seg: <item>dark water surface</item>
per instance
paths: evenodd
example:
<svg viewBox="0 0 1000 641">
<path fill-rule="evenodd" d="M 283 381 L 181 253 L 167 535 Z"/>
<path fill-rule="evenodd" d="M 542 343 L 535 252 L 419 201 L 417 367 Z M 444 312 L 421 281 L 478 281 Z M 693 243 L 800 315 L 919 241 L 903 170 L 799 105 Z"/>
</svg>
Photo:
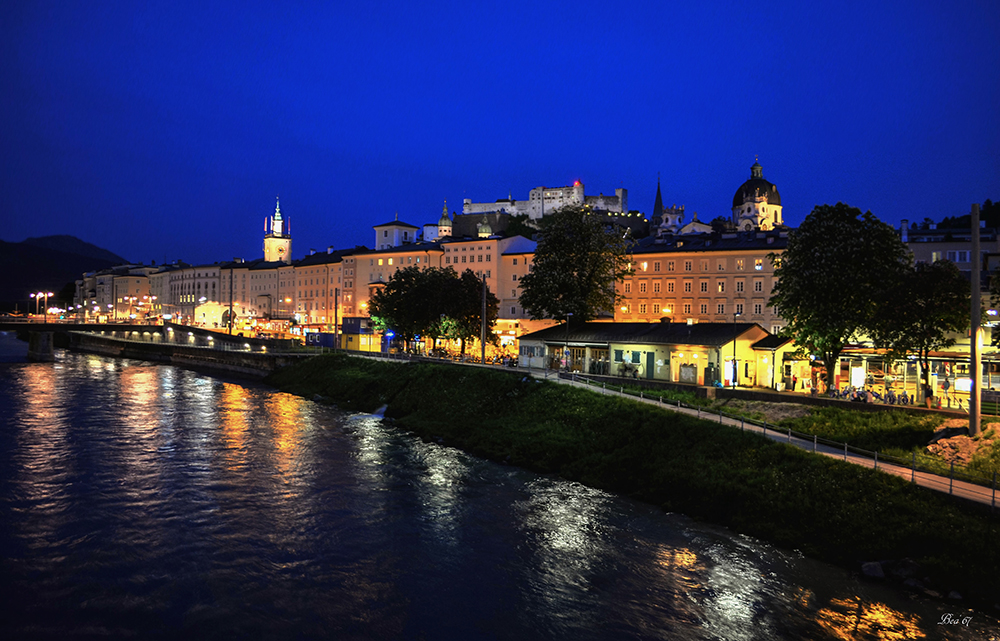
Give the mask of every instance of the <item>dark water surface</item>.
<svg viewBox="0 0 1000 641">
<path fill-rule="evenodd" d="M 263 387 L 227 381 L 173 367 L 62 352 L 52 364 L 0 364 L 0 638 L 275 639 L 990 639 L 997 621 L 955 606 L 915 599 L 790 552 L 587 487 L 490 463 L 413 437 L 369 415 L 351 415 Z M 957 616 L 958 625 L 938 625 L 945 614 Z"/>
</svg>

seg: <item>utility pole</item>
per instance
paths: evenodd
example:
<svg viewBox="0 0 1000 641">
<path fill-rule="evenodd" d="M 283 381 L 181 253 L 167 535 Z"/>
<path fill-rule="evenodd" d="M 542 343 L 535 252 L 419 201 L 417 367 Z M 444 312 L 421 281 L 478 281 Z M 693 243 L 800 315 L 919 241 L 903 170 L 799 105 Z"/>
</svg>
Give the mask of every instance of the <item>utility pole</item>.
<svg viewBox="0 0 1000 641">
<path fill-rule="evenodd" d="M 978 204 L 973 204 L 971 210 L 971 233 L 972 237 L 971 276 L 971 322 L 970 326 L 971 354 L 971 370 L 972 386 L 970 391 L 969 410 L 969 437 L 976 437 L 980 431 L 981 406 L 980 408 L 982 374 L 981 353 L 981 294 L 980 287 L 982 260 L 980 249 L 980 213 Z"/>
<path fill-rule="evenodd" d="M 486 329 L 487 307 L 487 296 L 486 298 L 487 289 L 485 272 L 481 273 L 482 283 L 482 304 L 481 327 L 481 362 L 484 366 L 486 363 L 485 355 L 486 357 Z"/>
</svg>

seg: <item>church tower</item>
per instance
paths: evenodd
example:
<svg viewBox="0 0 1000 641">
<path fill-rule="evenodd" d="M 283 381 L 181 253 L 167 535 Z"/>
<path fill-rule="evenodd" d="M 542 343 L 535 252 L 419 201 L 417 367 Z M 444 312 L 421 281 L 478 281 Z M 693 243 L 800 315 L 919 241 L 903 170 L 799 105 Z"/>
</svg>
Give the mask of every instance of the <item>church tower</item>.
<svg viewBox="0 0 1000 641">
<path fill-rule="evenodd" d="M 276 209 L 274 215 L 265 220 L 264 255 L 265 261 L 270 262 L 280 261 L 291 265 L 291 237 L 289 232 L 288 221 L 283 220 L 280 210 L 280 201 L 276 200 Z"/>
<path fill-rule="evenodd" d="M 738 231 L 763 230 L 769 230 L 783 225 L 781 200 L 777 189 L 775 185 L 764 179 L 761 165 L 756 160 L 751 169 L 751 178 L 742 184 L 734 195 L 732 209 L 732 223 Z"/>
</svg>

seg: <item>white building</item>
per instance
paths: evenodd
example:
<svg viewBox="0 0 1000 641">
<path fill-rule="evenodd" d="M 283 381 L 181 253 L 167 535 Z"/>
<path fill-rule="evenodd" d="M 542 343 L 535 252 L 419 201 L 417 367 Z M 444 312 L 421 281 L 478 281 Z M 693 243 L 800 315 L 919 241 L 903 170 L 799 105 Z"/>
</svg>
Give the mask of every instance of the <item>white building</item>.
<svg viewBox="0 0 1000 641">
<path fill-rule="evenodd" d="M 585 196 L 583 183 L 576 181 L 573 185 L 555 188 L 537 187 L 530 191 L 528 201 L 517 201 L 510 197 L 490 203 L 473 203 L 470 198 L 463 201 L 463 215 L 503 212 L 513 215 L 527 215 L 532 219 L 538 219 L 565 206 L 589 206 L 596 211 L 602 211 L 618 213 L 628 213 L 627 190 L 623 188 L 615 189 L 615 196 L 600 194 L 596 196 Z"/>
</svg>

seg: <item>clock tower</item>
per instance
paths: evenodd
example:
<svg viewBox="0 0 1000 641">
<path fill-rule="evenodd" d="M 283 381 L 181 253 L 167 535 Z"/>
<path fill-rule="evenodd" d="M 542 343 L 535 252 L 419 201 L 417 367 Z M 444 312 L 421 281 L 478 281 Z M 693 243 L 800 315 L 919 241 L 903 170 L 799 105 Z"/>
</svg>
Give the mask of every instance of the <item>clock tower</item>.
<svg viewBox="0 0 1000 641">
<path fill-rule="evenodd" d="M 291 264 L 291 237 L 289 231 L 288 221 L 283 220 L 280 210 L 280 201 L 276 200 L 276 209 L 274 215 L 265 220 L 264 255 L 265 261 L 270 262 L 280 261 L 287 264 Z"/>
</svg>

